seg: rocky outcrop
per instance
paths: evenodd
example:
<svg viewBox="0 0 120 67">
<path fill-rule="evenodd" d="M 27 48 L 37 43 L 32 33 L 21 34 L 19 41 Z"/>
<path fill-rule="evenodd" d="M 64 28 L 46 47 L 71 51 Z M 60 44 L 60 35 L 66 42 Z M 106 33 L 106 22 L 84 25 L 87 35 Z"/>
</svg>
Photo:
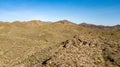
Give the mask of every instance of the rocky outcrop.
<svg viewBox="0 0 120 67">
<path fill-rule="evenodd" d="M 72 38 L 74 39 L 67 40 L 64 42 L 61 43 L 65 45 L 62 46 L 66 48 L 69 47 L 71 45 L 76 46 L 74 47 L 83 46 L 89 46 L 90 47 L 97 46 L 97 43 L 92 42 L 90 41 L 86 41 L 79 38 L 80 37 L 76 35 Z"/>
</svg>

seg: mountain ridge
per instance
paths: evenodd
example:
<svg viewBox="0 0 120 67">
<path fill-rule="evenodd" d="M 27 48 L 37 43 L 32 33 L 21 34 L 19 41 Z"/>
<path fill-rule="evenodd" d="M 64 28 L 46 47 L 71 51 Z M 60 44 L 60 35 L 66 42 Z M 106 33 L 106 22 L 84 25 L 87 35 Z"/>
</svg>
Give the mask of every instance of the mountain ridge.
<svg viewBox="0 0 120 67">
<path fill-rule="evenodd" d="M 32 20 L 30 21 L 18 21 L 8 22 L 0 21 L 0 24 L 4 24 L 7 23 L 11 24 L 22 23 L 27 23 L 29 26 L 30 22 L 32 24 L 38 24 L 39 25 L 41 23 L 58 23 L 68 25 L 68 24 L 72 25 L 73 24 L 81 26 L 92 27 L 105 28 L 118 27 L 116 28 L 120 27 L 120 24 L 118 24 L 111 26 L 105 25 L 101 25 L 89 24 L 84 22 L 84 23 L 77 24 L 68 20 L 61 20 L 54 22 L 46 21 L 36 20 Z"/>
</svg>

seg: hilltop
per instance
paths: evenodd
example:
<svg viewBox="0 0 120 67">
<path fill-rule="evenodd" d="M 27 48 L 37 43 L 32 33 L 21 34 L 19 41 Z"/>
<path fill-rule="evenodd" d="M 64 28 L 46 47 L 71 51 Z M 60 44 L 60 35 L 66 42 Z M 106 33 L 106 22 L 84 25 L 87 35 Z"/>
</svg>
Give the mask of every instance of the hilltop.
<svg viewBox="0 0 120 67">
<path fill-rule="evenodd" d="M 31 21 L 25 21 L 23 22 L 19 21 L 15 21 L 11 23 L 7 22 L 0 22 L 0 67 L 119 67 L 120 65 L 120 25 L 110 26 L 97 25 L 84 23 L 78 24 L 76 24 L 70 21 L 66 20 L 62 20 L 54 22 L 48 22 L 37 20 L 33 20 Z"/>
</svg>

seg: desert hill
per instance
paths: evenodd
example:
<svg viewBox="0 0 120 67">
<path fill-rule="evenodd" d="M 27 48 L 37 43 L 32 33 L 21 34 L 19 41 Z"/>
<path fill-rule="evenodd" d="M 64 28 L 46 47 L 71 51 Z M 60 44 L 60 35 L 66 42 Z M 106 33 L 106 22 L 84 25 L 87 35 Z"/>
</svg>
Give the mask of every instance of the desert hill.
<svg viewBox="0 0 120 67">
<path fill-rule="evenodd" d="M 8 23 L 2 22 L 0 24 L 0 67 L 119 67 L 120 65 L 120 25 L 112 26 L 100 26 L 82 23 L 83 24 L 76 24 L 71 22 L 67 20 L 61 20 L 53 23 L 45 22 L 37 20 L 34 20 L 30 21 L 24 21 L 26 22 L 16 21 L 11 23 L 7 22 Z"/>
</svg>

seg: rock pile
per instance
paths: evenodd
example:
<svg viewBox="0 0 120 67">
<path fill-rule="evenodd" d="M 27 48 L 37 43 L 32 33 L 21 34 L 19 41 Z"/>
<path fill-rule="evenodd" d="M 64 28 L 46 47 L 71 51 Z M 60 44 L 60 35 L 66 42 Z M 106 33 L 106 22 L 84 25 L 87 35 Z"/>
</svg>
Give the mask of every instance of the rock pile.
<svg viewBox="0 0 120 67">
<path fill-rule="evenodd" d="M 66 48 L 69 47 L 71 45 L 72 45 L 76 47 L 83 46 L 87 46 L 92 47 L 97 46 L 97 43 L 95 43 L 90 41 L 86 41 L 79 38 L 78 35 L 76 35 L 72 38 L 74 39 L 67 40 L 64 42 L 61 43 L 65 45 L 62 46 Z"/>
</svg>

